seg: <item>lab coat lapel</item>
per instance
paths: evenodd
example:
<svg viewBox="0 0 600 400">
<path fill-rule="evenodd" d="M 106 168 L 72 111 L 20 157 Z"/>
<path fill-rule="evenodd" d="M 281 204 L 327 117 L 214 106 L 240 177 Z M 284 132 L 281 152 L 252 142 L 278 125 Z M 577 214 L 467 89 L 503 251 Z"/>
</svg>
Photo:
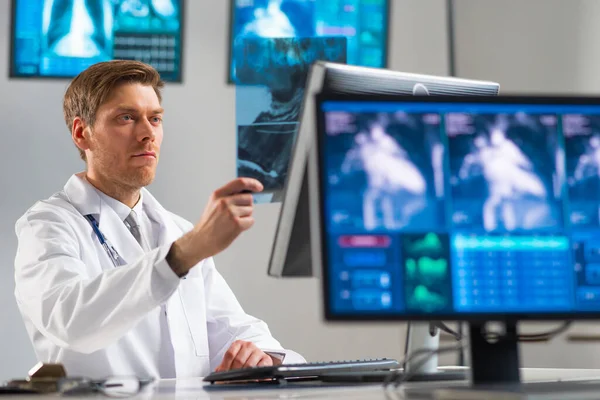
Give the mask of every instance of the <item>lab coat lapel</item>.
<svg viewBox="0 0 600 400">
<path fill-rule="evenodd" d="M 158 235 L 158 245 L 161 246 L 165 244 L 170 243 L 178 239 L 184 233 L 182 228 L 176 224 L 172 217 L 146 189 L 142 189 L 145 209 L 151 219 L 153 219 L 159 223 L 160 229 Z"/>
<path fill-rule="evenodd" d="M 124 260 L 128 264 L 135 261 L 144 254 L 143 249 L 114 210 L 101 199 L 101 205 L 99 223 L 99 227 L 106 239 L 115 249 Z"/>
<path fill-rule="evenodd" d="M 127 263 L 133 262 L 144 254 L 143 250 L 126 226 L 113 209 L 101 199 L 96 190 L 90 183 L 85 180 L 83 173 L 71 176 L 65 187 L 65 192 L 70 201 L 77 210 L 84 216 L 91 213 L 97 220 L 101 231 L 109 243 Z"/>
</svg>

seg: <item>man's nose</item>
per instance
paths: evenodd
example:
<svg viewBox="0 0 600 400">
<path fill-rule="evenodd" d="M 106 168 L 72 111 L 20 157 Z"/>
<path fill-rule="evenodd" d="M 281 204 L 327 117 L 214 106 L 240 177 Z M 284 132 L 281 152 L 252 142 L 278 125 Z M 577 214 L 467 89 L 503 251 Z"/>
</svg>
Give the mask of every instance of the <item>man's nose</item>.
<svg viewBox="0 0 600 400">
<path fill-rule="evenodd" d="M 145 120 L 142 120 L 138 127 L 137 137 L 139 141 L 143 141 L 147 140 L 154 141 L 156 135 L 154 131 L 154 126 L 147 119 L 143 119 Z"/>
</svg>

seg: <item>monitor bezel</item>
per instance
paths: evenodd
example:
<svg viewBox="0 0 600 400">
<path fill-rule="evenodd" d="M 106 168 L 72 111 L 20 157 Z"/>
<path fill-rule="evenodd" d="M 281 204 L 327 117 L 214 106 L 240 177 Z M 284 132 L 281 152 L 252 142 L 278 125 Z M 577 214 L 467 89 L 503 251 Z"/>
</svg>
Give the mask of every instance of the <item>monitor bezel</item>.
<svg viewBox="0 0 600 400">
<path fill-rule="evenodd" d="M 10 5 L 11 9 L 10 14 L 10 20 L 9 27 L 10 31 L 9 60 L 9 79 L 22 80 L 27 80 L 60 81 L 71 80 L 77 76 L 75 75 L 71 76 L 55 75 L 25 75 L 16 73 L 15 56 L 15 42 L 16 24 L 17 2 L 18 0 L 11 0 Z M 180 59 L 179 71 L 177 77 L 173 79 L 162 79 L 166 83 L 178 84 L 183 83 L 184 53 L 186 18 L 186 14 L 185 10 L 186 6 L 186 0 L 178 0 L 180 5 L 180 48 L 179 61 Z"/>
<path fill-rule="evenodd" d="M 234 57 L 234 50 L 233 41 L 235 38 L 234 27 L 235 29 L 235 17 L 236 9 L 235 4 L 236 0 L 230 0 L 229 4 L 230 8 L 229 13 L 229 27 L 227 37 L 228 42 L 226 48 L 228 49 L 226 73 L 226 83 L 229 85 L 235 85 L 236 83 L 234 79 L 232 79 L 232 64 Z M 390 42 L 390 28 L 392 5 L 393 0 L 386 0 L 385 10 L 386 14 L 384 20 L 385 33 L 384 38 L 383 53 L 383 65 L 380 67 L 369 67 L 372 68 L 388 68 L 389 64 Z"/>
<path fill-rule="evenodd" d="M 315 153 L 316 159 L 313 163 L 315 184 L 311 187 L 317 191 L 313 207 L 318 214 L 317 230 L 318 230 L 320 249 L 317 261 L 321 267 L 321 274 L 324 318 L 328 321 L 350 322 L 355 321 L 429 321 L 433 319 L 472 322 L 494 321 L 513 322 L 524 320 L 533 321 L 549 321 L 571 319 L 591 320 L 600 319 L 600 311 L 548 312 L 519 312 L 501 313 L 479 312 L 455 313 L 417 313 L 409 311 L 403 314 L 391 313 L 342 313 L 333 311 L 329 300 L 331 296 L 330 285 L 331 280 L 330 271 L 327 267 L 327 259 L 328 251 L 324 220 L 325 214 L 324 206 L 326 202 L 324 187 L 325 183 L 322 177 L 322 165 L 324 134 L 325 122 L 322 104 L 328 101 L 365 101 L 391 103 L 461 103 L 545 105 L 583 105 L 600 106 L 600 97 L 594 96 L 576 96 L 554 95 L 545 96 L 533 95 L 467 96 L 424 96 L 344 94 L 318 93 L 315 97 L 315 112 L 317 126 L 315 130 Z"/>
</svg>

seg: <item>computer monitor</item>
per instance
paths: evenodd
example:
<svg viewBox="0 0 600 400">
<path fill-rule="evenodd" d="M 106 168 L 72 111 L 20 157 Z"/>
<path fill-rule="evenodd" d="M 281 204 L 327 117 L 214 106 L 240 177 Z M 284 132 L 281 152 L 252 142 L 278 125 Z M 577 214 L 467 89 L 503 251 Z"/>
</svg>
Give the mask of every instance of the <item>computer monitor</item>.
<svg viewBox="0 0 600 400">
<path fill-rule="evenodd" d="M 142 1 L 120 0 L 12 0 L 10 76 L 24 78 L 72 78 L 91 65 L 99 62 L 117 59 L 137 60 L 153 65 L 165 81 L 181 81 L 182 25 L 183 0 Z"/>
<path fill-rule="evenodd" d="M 398 72 L 385 69 L 363 67 L 327 62 L 317 62 L 312 65 L 306 85 L 300 121 L 288 167 L 288 179 L 282 191 L 281 206 L 270 257 L 268 275 L 276 277 L 308 277 L 319 276 L 320 272 L 312 267 L 311 258 L 308 189 L 308 181 L 306 175 L 306 166 L 309 148 L 313 145 L 315 126 L 314 97 L 316 93 L 394 94 L 417 95 L 497 95 L 499 90 L 499 84 L 494 82 Z"/>
<path fill-rule="evenodd" d="M 390 5 L 391 0 L 326 0 L 230 0 L 230 34 L 228 80 L 235 83 L 235 47 L 242 44 L 244 39 L 250 37 L 280 38 L 293 37 L 345 37 L 347 41 L 347 64 L 379 68 L 387 66 Z"/>
<path fill-rule="evenodd" d="M 311 171 L 311 215 L 314 264 L 321 266 L 325 318 L 330 321 L 453 320 L 469 322 L 472 384 L 520 381 L 516 323 L 521 320 L 565 320 L 600 318 L 600 130 L 600 98 L 532 97 L 430 97 L 319 95 L 317 102 L 317 145 L 311 155 L 316 163 Z M 490 342 L 483 329 L 485 321 L 503 321 L 508 334 Z"/>
</svg>

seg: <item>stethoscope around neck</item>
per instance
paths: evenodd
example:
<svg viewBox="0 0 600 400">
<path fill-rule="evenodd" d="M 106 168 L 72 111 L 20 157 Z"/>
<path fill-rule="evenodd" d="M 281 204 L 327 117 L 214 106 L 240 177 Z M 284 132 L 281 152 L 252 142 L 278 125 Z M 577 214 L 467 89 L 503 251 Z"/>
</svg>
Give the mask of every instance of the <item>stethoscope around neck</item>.
<svg viewBox="0 0 600 400">
<path fill-rule="evenodd" d="M 106 252 L 115 267 L 126 265 L 125 261 L 118 253 L 114 248 L 107 240 L 103 233 L 100 231 L 98 221 L 90 214 L 84 216 L 90 223 L 94 232 L 98 239 L 100 243 Z"/>
</svg>

